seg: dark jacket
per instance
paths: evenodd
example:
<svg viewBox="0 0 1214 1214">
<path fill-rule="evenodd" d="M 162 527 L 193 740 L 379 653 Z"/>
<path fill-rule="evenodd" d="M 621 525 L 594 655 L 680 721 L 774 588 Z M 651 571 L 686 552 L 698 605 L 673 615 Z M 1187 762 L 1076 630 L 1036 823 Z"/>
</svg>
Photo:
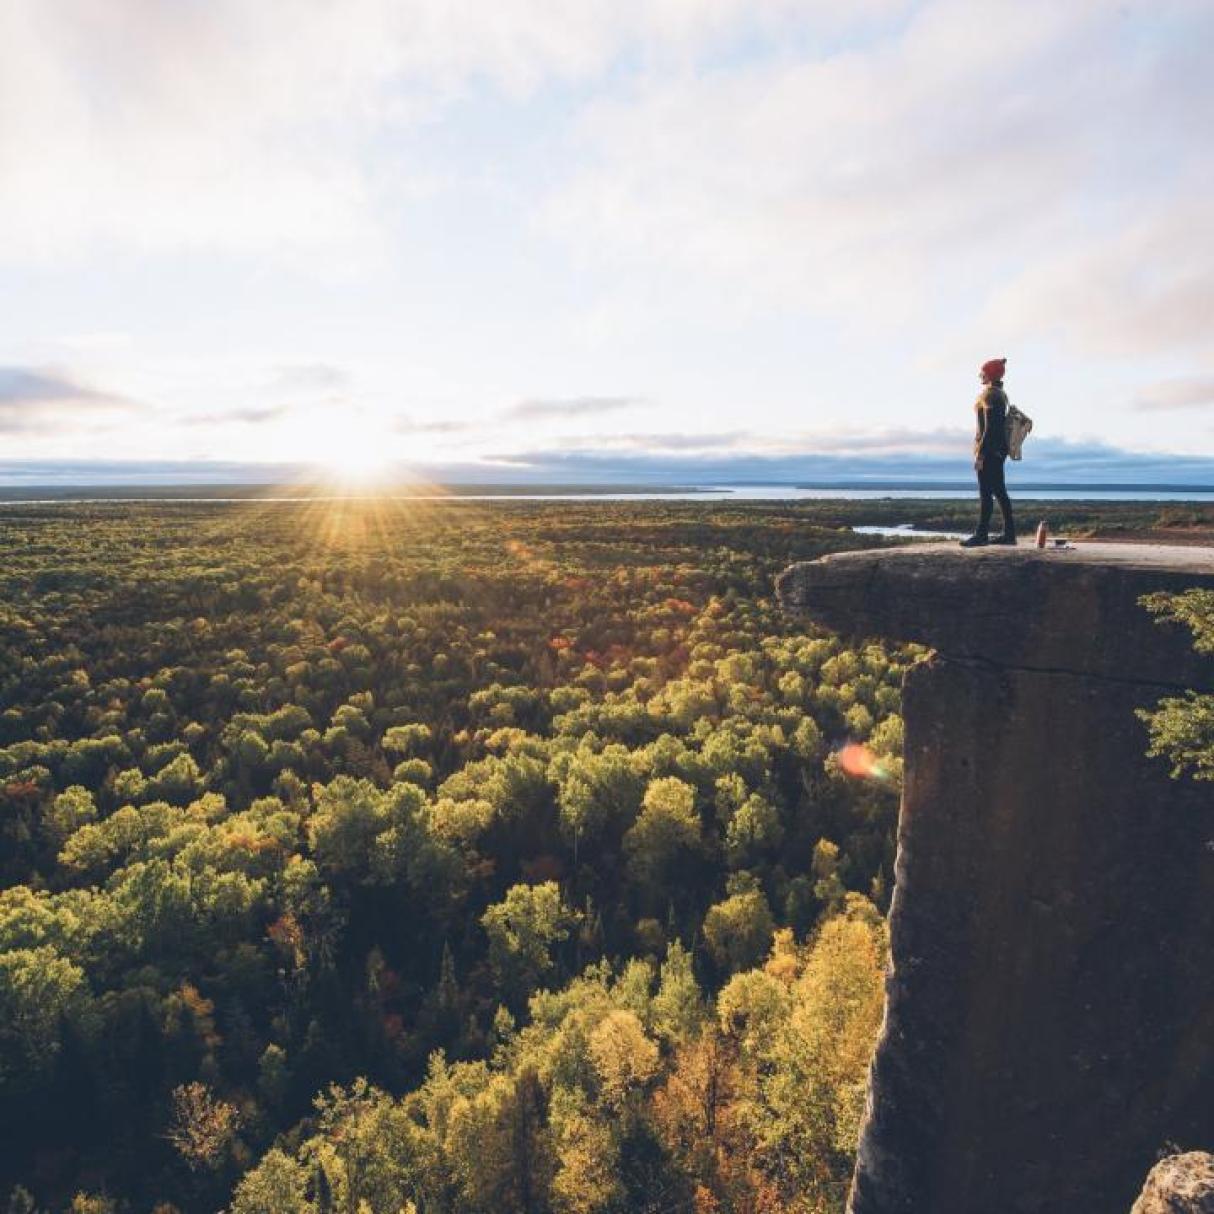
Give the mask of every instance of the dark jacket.
<svg viewBox="0 0 1214 1214">
<path fill-rule="evenodd" d="M 975 439 L 975 454 L 997 458 L 1004 458 L 1008 455 L 1006 424 L 1008 399 L 1000 380 L 986 386 L 975 405 L 977 417 L 977 429 Z"/>
</svg>

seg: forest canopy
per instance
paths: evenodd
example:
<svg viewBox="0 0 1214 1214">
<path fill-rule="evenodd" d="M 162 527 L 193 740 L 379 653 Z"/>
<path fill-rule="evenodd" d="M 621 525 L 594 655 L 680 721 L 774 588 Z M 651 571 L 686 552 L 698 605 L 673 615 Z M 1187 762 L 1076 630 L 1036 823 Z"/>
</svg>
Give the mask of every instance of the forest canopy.
<svg viewBox="0 0 1214 1214">
<path fill-rule="evenodd" d="M 842 1208 L 878 1020 L 901 750 L 900 678 L 914 651 L 823 636 L 774 606 L 772 579 L 788 563 L 861 542 L 805 505 L 420 503 L 118 503 L 5 508 L 0 603 L 0 1187 L 15 1211 L 311 1211 L 822 1211 Z M 834 757 L 843 743 L 863 743 L 881 756 L 885 782 L 849 779 Z"/>
</svg>

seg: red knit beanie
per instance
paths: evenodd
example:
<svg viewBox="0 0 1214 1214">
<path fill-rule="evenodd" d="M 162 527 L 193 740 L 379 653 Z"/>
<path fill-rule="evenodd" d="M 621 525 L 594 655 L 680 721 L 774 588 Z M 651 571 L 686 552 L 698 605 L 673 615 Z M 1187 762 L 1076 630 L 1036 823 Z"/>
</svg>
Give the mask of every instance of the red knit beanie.
<svg viewBox="0 0 1214 1214">
<path fill-rule="evenodd" d="M 1005 358 L 987 360 L 982 366 L 981 369 L 982 374 L 988 379 L 993 381 L 998 380 L 1002 380 L 1004 377 L 1007 359 Z"/>
</svg>

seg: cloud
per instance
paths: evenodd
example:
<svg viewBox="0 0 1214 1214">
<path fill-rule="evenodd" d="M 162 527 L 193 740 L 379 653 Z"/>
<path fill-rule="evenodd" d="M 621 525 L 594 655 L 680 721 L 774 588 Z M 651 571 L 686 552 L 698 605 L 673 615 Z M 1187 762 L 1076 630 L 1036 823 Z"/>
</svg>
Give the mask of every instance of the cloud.
<svg viewBox="0 0 1214 1214">
<path fill-rule="evenodd" d="M 82 402 L 95 402 L 110 399 L 105 395 L 51 371 L 20 367 L 0 367 L 0 402 L 8 404 Z"/>
<path fill-rule="evenodd" d="M 640 453 L 644 454 L 734 452 L 757 459 L 827 455 L 846 456 L 874 455 L 885 458 L 954 457 L 971 449 L 972 432 L 956 429 L 924 431 L 888 429 L 864 430 L 837 429 L 783 434 L 735 430 L 715 432 L 659 433 L 651 432 L 616 432 L 561 437 L 559 451 L 567 453 Z M 510 459 L 510 455 L 498 454 L 487 458 Z"/>
<path fill-rule="evenodd" d="M 589 264 L 645 276 L 656 296 L 669 295 L 672 268 L 693 285 L 686 293 L 745 310 L 775 306 L 826 317 L 864 334 L 957 310 L 981 320 L 982 333 L 1047 333 L 1085 348 L 1118 346 L 1130 334 L 1137 350 L 1201 344 L 1214 290 L 1209 173 L 1199 147 L 1214 121 L 1214 80 L 1199 50 L 1214 38 L 1214 9 L 1202 0 L 1166 0 L 1148 10 L 1092 0 L 927 0 L 908 19 L 882 26 L 877 37 L 832 51 L 739 61 L 701 72 L 651 76 L 629 93 L 595 101 L 578 120 L 579 163 L 544 209 L 545 222 Z M 1087 257 L 1069 251 L 1093 246 Z"/>
<path fill-rule="evenodd" d="M 65 334 L 56 339 L 56 344 L 67 350 L 93 355 L 127 349 L 132 343 L 132 333 L 120 330 L 101 330 L 97 331 Z"/>
<path fill-rule="evenodd" d="M 734 483 L 805 484 L 865 487 L 941 487 L 966 495 L 973 491 L 973 474 L 966 448 L 942 453 L 933 447 L 938 437 L 925 433 L 916 447 L 913 434 L 895 436 L 892 447 L 867 446 L 851 435 L 852 451 L 828 450 L 808 447 L 761 451 L 741 449 L 709 452 L 539 448 L 490 456 L 480 461 L 399 463 L 402 479 L 413 477 L 431 483 L 520 485 L 545 483 L 709 486 Z M 1185 486 L 1214 491 L 1214 457 L 1130 452 L 1105 443 L 1032 437 L 1031 459 L 1008 468 L 1012 496 L 1031 496 L 1033 488 L 1060 484 L 1076 486 Z M 298 483 L 314 471 L 305 464 L 222 460 L 0 460 L 0 485 L 184 485 L 244 483 Z"/>
<path fill-rule="evenodd" d="M 266 386 L 267 391 L 272 392 L 309 394 L 339 391 L 349 386 L 353 378 L 346 368 L 328 363 L 316 362 L 284 365 L 274 369 Z"/>
<path fill-rule="evenodd" d="M 543 0 L 344 0 L 210 0 L 204 4 L 150 4 L 143 0 L 8 0 L 0 8 L 4 70 L 0 78 L 0 230 L 5 231 L 4 261 L 63 262 L 98 244 L 143 250 L 220 249 L 338 267 L 372 262 L 398 209 L 400 188 L 425 187 L 426 170 L 398 153 L 385 157 L 381 141 L 445 110 L 479 88 L 523 100 L 545 85 L 593 80 L 628 52 L 646 59 L 678 57 L 717 45 L 729 34 L 778 30 L 803 7 L 794 0 L 585 0 L 562 6 Z M 890 1 L 864 0 L 863 13 L 898 7 Z"/>
<path fill-rule="evenodd" d="M 562 444 L 565 449 L 577 447 L 591 447 L 651 451 L 704 451 L 739 447 L 753 437 L 744 431 L 737 430 L 728 432 L 680 433 L 624 433 L 578 437 L 567 440 Z"/>
<path fill-rule="evenodd" d="M 539 449 L 489 457 L 489 463 L 498 471 L 481 474 L 483 480 L 523 478 L 537 482 L 713 485 L 733 483 L 755 483 L 895 486 L 899 484 L 947 487 L 968 493 L 974 481 L 968 446 L 945 453 L 933 450 L 929 445 L 917 452 L 905 446 L 847 452 L 814 449 L 683 454 L 675 452 Z M 1102 443 L 1036 439 L 1030 463 L 1009 466 L 1009 482 L 1013 495 L 1051 484 L 1204 486 L 1214 491 L 1214 457 L 1134 453 Z"/>
<path fill-rule="evenodd" d="M 1148 218 L 1105 234 L 1077 236 L 1072 248 L 1016 275 L 991 296 L 985 323 L 1007 334 L 1028 335 L 1044 333 L 1064 341 L 1075 352 L 1119 358 L 1204 351 L 1207 347 L 1214 308 L 1214 218 L 1204 200 L 1214 189 L 1214 173 L 1202 173 L 1207 179 L 1177 191 L 1178 197 L 1159 204 Z M 1203 196 L 1201 203 L 1189 200 L 1194 194 Z"/>
<path fill-rule="evenodd" d="M 392 427 L 396 432 L 404 434 L 454 434 L 465 433 L 475 430 L 476 426 L 473 422 L 451 419 L 421 421 L 405 416 L 397 418 Z"/>
<path fill-rule="evenodd" d="M 150 5 L 123 0 L 113 4 L 68 0 L 61 7 L 19 0 L 0 7 L 0 44 L 5 45 L 5 71 L 0 76 L 0 159 L 7 167 L 0 193 L 0 219 L 6 232 L 5 261 L 61 262 L 99 243 L 144 249 L 298 249 L 329 245 L 348 251 L 363 245 L 358 226 L 367 218 L 365 183 L 318 143 L 300 144 L 298 134 L 327 101 L 344 92 L 341 54 L 320 55 L 317 19 L 274 21 L 276 5 L 238 6 L 226 0 L 206 6 Z M 293 93 L 302 124 L 290 114 Z"/>
<path fill-rule="evenodd" d="M 1167 380 L 1150 386 L 1141 392 L 1136 402 L 1136 408 L 1142 411 L 1161 411 L 1214 406 L 1214 375 L 1203 375 Z"/>
<path fill-rule="evenodd" d="M 930 418 L 948 377 L 924 375 L 924 352 L 952 342 L 977 356 L 1005 350 L 1043 386 L 1030 409 L 1078 428 L 1089 400 L 1112 402 L 1104 434 L 1156 436 L 1125 386 L 1202 370 L 1214 300 L 1213 75 L 1207 66 L 1214 16 L 1209 0 L 856 0 L 847 6 L 819 0 L 513 0 L 211 0 L 206 4 L 150 4 L 142 0 L 9 0 L 0 4 L 0 274 L 11 265 L 14 291 L 41 282 L 57 299 L 55 326 L 85 330 L 78 349 L 49 343 L 35 306 L 11 339 L 11 362 L 64 362 L 171 407 L 165 426 L 131 428 L 113 452 L 139 455 L 174 440 L 172 418 L 246 404 L 363 407 L 389 427 L 385 405 L 448 399 L 408 449 L 429 451 L 490 393 L 507 407 L 469 427 L 468 452 L 538 444 L 558 430 L 627 430 L 580 446 L 784 455 L 802 440 L 735 436 L 730 426 L 798 425 L 835 401 L 840 418 Z M 97 282 L 114 291 L 103 322 L 133 333 L 130 350 L 89 338 Z M 559 385 L 639 386 L 663 399 L 543 395 Z M 854 455 L 883 438 L 804 435 L 804 449 Z M 546 381 L 527 383 L 526 329 L 545 334 Z M 29 452 L 57 451 L 67 428 L 48 427 Z M 368 278 L 355 293 L 315 282 L 344 273 Z M 227 448 L 200 428 L 189 433 L 200 454 Z M 716 430 L 715 440 L 668 433 L 686 425 Z M 1102 359 L 1101 373 L 1078 385 L 1090 354 Z M 29 278 L 24 267 L 50 265 L 54 278 Z M 1149 358 L 1149 371 L 1109 366 Z"/>
<path fill-rule="evenodd" d="M 905 429 L 882 429 L 874 431 L 856 431 L 840 430 L 819 433 L 788 441 L 788 446 L 823 454 L 844 455 L 875 454 L 890 458 L 956 455 L 957 452 L 968 452 L 972 446 L 973 432 L 952 428 L 927 431 L 917 431 Z"/>
<path fill-rule="evenodd" d="M 1026 59 L 1072 41 L 1071 6 L 942 0 L 924 6 L 903 36 L 823 58 L 790 58 L 668 80 L 655 78 L 636 97 L 596 104 L 581 124 L 589 161 L 551 210 L 552 217 L 585 246 L 601 245 L 604 257 L 624 252 L 743 280 L 742 292 L 794 292 L 796 299 L 829 311 L 842 300 L 876 307 L 926 276 L 936 250 L 989 240 L 1066 192 L 1076 168 L 1063 157 L 1047 121 L 1048 104 L 1015 77 Z"/>
<path fill-rule="evenodd" d="M 0 460 L 0 484 L 14 487 L 104 485 L 110 486 L 281 483 L 301 478 L 309 471 L 306 465 L 230 460 L 109 460 L 48 459 L 44 460 Z"/>
<path fill-rule="evenodd" d="M 12 434 L 37 430 L 55 420 L 79 423 L 102 420 L 109 416 L 136 411 L 142 408 L 137 402 L 81 383 L 54 369 L 17 366 L 0 366 L 0 431 Z"/>
<path fill-rule="evenodd" d="M 639 397 L 585 395 L 565 398 L 528 399 L 519 402 L 503 411 L 502 417 L 515 420 L 558 419 L 594 415 L 626 409 L 645 403 Z"/>
<path fill-rule="evenodd" d="M 254 406 L 229 410 L 187 415 L 182 419 L 182 423 L 189 426 L 220 426 L 232 423 L 252 425 L 259 425 L 278 420 L 292 412 L 287 406 L 279 405 Z"/>
</svg>

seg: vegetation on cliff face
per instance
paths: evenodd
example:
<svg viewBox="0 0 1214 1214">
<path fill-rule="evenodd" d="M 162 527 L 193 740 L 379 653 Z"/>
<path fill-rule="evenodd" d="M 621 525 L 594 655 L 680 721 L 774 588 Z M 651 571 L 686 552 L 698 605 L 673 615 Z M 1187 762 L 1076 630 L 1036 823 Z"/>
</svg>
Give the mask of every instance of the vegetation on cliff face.
<svg viewBox="0 0 1214 1214">
<path fill-rule="evenodd" d="M 1154 711 L 1141 714 L 1150 732 L 1150 754 L 1155 757 L 1164 757 L 1172 763 L 1172 774 L 1177 777 L 1188 775 L 1200 780 L 1214 780 L 1214 696 L 1189 690 L 1184 696 L 1164 697 Z M 1164 622 L 1181 624 L 1192 630 L 1196 651 L 1214 655 L 1214 594 L 1206 590 L 1193 590 L 1177 595 L 1149 595 L 1144 604 Z"/>
<path fill-rule="evenodd" d="M 857 543 L 847 532 L 816 527 L 811 506 L 321 503 L 9 507 L 0 541 L 0 1179 L 16 1210 L 375 1211 L 817 1211 L 841 1206 L 882 998 L 883 911 L 892 872 L 902 672 L 911 652 L 874 645 L 854 651 L 781 615 L 771 600 L 772 577 L 788 563 Z M 842 741 L 866 742 L 889 782 L 850 780 L 833 754 Z"/>
</svg>

